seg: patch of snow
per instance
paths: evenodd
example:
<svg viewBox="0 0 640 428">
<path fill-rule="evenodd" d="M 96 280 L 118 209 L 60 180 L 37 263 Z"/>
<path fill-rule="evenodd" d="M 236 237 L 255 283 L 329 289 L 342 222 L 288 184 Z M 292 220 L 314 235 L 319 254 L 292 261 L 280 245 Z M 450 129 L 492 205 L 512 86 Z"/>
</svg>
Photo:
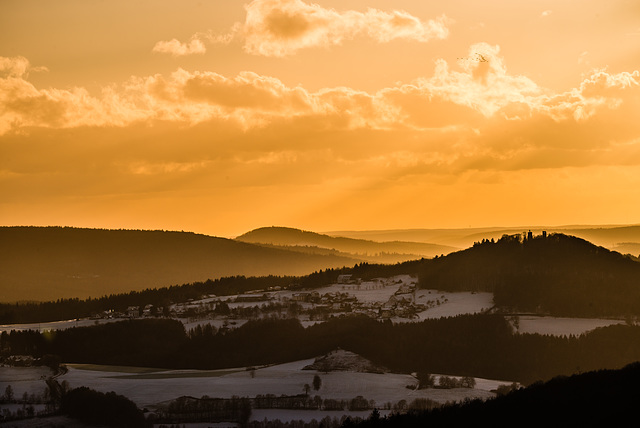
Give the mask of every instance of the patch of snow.
<svg viewBox="0 0 640 428">
<path fill-rule="evenodd" d="M 11 385 L 16 399 L 20 399 L 25 392 L 37 395 L 42 394 L 46 386 L 45 379 L 52 374 L 50 369 L 46 367 L 8 367 L 0 366 L 0 394 L 3 394 L 7 386 Z"/>
<path fill-rule="evenodd" d="M 358 418 L 367 419 L 371 414 L 372 410 L 360 411 L 350 411 L 346 410 L 342 411 L 320 410 L 306 410 L 284 409 L 253 409 L 251 414 L 250 421 L 262 421 L 265 419 L 272 421 L 278 419 L 283 422 L 297 421 L 301 420 L 308 423 L 315 419 L 318 423 L 326 417 L 341 419 L 344 415 L 353 418 Z M 380 415 L 385 416 L 392 411 L 379 409 Z"/>
<path fill-rule="evenodd" d="M 123 319 L 97 319 L 83 318 L 81 319 L 50 322 L 36 323 L 10 324 L 0 325 L 0 333 L 6 331 L 8 334 L 11 330 L 20 331 L 34 330 L 42 332 L 56 330 L 62 330 L 74 327 L 82 327 L 119 321 Z"/>
<path fill-rule="evenodd" d="M 316 358 L 313 364 L 304 367 L 303 370 L 313 370 L 325 372 L 339 371 L 343 371 L 375 373 L 384 373 L 390 371 L 383 367 L 377 366 L 370 361 L 352 352 L 340 349 L 337 349 L 321 357 Z"/>
<path fill-rule="evenodd" d="M 594 319 L 550 317 L 532 316 L 517 316 L 518 328 L 515 330 L 519 333 L 534 333 L 558 336 L 581 335 L 597 328 L 625 323 L 621 320 Z"/>
</svg>

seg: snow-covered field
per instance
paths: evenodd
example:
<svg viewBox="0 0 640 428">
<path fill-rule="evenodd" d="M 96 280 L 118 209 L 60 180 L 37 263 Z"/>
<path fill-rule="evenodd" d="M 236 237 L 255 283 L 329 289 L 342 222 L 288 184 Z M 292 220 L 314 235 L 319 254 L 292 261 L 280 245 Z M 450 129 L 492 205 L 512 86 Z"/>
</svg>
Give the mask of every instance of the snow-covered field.
<svg viewBox="0 0 640 428">
<path fill-rule="evenodd" d="M 486 398 L 492 395 L 489 391 L 506 382 L 493 381 L 478 379 L 476 389 L 451 389 L 412 390 L 405 387 L 416 383 L 416 379 L 409 375 L 399 374 L 383 374 L 344 372 L 335 372 L 323 373 L 312 370 L 301 370 L 305 366 L 311 364 L 315 360 L 311 359 L 257 369 L 252 377 L 249 371 L 243 369 L 202 371 L 198 370 L 181 370 L 150 372 L 140 374 L 120 373 L 99 370 L 96 366 L 90 371 L 80 365 L 69 366 L 69 372 L 58 379 L 65 380 L 73 387 L 84 385 L 104 392 L 115 391 L 128 397 L 141 406 L 146 407 L 184 395 L 199 397 L 205 395 L 212 397 L 227 398 L 234 396 L 252 397 L 269 394 L 282 395 L 296 395 L 304 393 L 304 384 L 312 384 L 314 375 L 318 374 L 322 380 L 322 385 L 319 391 L 312 391 L 311 395 L 319 395 L 323 398 L 346 399 L 362 396 L 369 400 L 374 400 L 381 405 L 388 402 L 394 403 L 402 399 L 409 400 L 420 397 L 442 402 L 470 397 Z"/>
<path fill-rule="evenodd" d="M 29 395 L 34 394 L 42 394 L 45 386 L 44 378 L 52 375 L 50 369 L 46 367 L 29 367 L 25 368 L 19 367 L 8 367 L 0 366 L 0 394 L 4 394 L 7 385 L 11 385 L 13 389 L 15 397 L 19 399 L 26 391 Z"/>
<path fill-rule="evenodd" d="M 162 370 L 85 365 L 70 365 L 68 373 L 58 377 L 58 382 L 67 381 L 71 387 L 85 386 L 103 392 L 114 391 L 131 399 L 141 408 L 153 408 L 156 404 L 184 396 L 229 398 L 233 396 L 248 397 L 270 394 L 289 396 L 303 394 L 305 384 L 312 385 L 314 375 L 319 375 L 322 381 L 320 389 L 310 391 L 311 396 L 319 395 L 324 399 L 328 398 L 346 400 L 361 396 L 368 400 L 375 400 L 377 406 L 383 407 L 387 402 L 392 405 L 401 400 L 410 402 L 416 398 L 427 398 L 441 403 L 468 398 L 486 398 L 494 396 L 491 390 L 511 382 L 477 379 L 476 388 L 438 389 L 415 390 L 406 388 L 407 385 L 415 385 L 417 380 L 410 375 L 389 373 L 383 374 L 348 372 L 331 372 L 327 373 L 301 369 L 315 361 L 310 359 L 256 369 L 253 376 L 243 368 L 228 370 Z M 34 368 L 0 367 L 0 392 L 11 384 L 16 396 L 21 396 L 24 391 L 41 393 L 45 386 L 42 376 L 47 374 L 46 369 Z M 265 418 L 286 420 L 299 419 L 321 419 L 328 414 L 333 416 L 353 413 L 330 411 L 296 411 L 271 409 L 255 411 L 253 418 L 260 421 Z M 365 411 L 364 417 L 370 413 Z"/>
<path fill-rule="evenodd" d="M 566 335 L 566 336 L 573 335 L 577 336 L 597 328 L 611 325 L 625 323 L 620 320 L 597 319 L 567 318 L 530 316 L 519 316 L 516 331 L 520 333 L 535 333 L 549 335 L 561 336 Z"/>
<path fill-rule="evenodd" d="M 50 322 L 18 324 L 8 324 L 0 325 L 0 333 L 4 331 L 10 332 L 11 330 L 20 331 L 32 330 L 39 331 L 61 330 L 76 327 L 83 327 L 112 322 L 121 321 L 121 319 L 101 319 L 97 320 L 86 318 L 85 319 L 69 320 Z"/>
<path fill-rule="evenodd" d="M 250 419 L 255 421 L 272 420 L 280 419 L 282 421 L 301 420 L 308 423 L 314 419 L 319 422 L 326 417 L 340 419 L 344 416 L 348 416 L 352 418 L 360 418 L 365 419 L 369 417 L 372 411 L 371 410 L 361 411 L 336 411 L 314 410 L 271 409 L 253 409 Z M 392 412 L 387 410 L 379 410 L 380 416 L 384 416 Z"/>
<path fill-rule="evenodd" d="M 416 293 L 416 302 L 420 304 L 428 301 L 438 300 L 439 304 L 422 312 L 418 313 L 419 320 L 439 318 L 467 314 L 480 313 L 493 307 L 493 293 L 483 293 L 461 292 L 454 293 L 435 290 L 418 290 Z"/>
<path fill-rule="evenodd" d="M 21 401 L 25 393 L 29 396 L 38 396 L 42 397 L 45 387 L 45 381 L 46 377 L 51 376 L 51 371 L 46 367 L 8 367 L 0 366 L 0 395 L 4 395 L 6 391 L 7 386 L 11 385 L 15 400 Z M 20 403 L 0 403 L 0 415 L 7 411 L 14 413 L 21 409 L 26 410 L 27 407 L 32 406 L 35 412 L 42 411 L 46 405 L 42 404 L 33 404 L 29 403 L 24 405 Z"/>
</svg>

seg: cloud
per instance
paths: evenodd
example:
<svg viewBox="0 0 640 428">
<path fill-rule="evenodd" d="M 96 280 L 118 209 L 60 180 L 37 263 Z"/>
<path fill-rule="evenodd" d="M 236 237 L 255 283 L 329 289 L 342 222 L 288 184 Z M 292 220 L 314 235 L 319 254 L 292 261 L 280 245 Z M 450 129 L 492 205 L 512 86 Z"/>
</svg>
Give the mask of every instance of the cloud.
<svg viewBox="0 0 640 428">
<path fill-rule="evenodd" d="M 388 129 L 392 127 L 433 128 L 470 124 L 498 115 L 510 120 L 523 120 L 539 113 L 555 120 L 587 120 L 601 110 L 616 110 L 624 103 L 629 103 L 630 94 L 637 94 L 640 78 L 640 71 L 615 73 L 600 69 L 587 76 L 578 87 L 557 94 L 546 90 L 527 77 L 508 73 L 498 46 L 480 43 L 470 46 L 468 58 L 477 59 L 458 61 L 459 69 L 453 69 L 445 60 L 437 60 L 433 75 L 371 93 L 344 87 L 326 88 L 313 93 L 300 86 L 289 87 L 277 78 L 246 71 L 234 77 L 227 77 L 214 72 L 178 70 L 168 76 L 158 75 L 132 78 L 123 84 L 104 87 L 98 96 L 92 95 L 84 88 L 58 89 L 38 89 L 26 78 L 31 65 L 24 57 L 0 58 L 0 69 L 6 76 L 0 80 L 2 107 L 0 114 L 0 132 L 29 127 L 125 126 L 138 121 L 160 120 L 194 124 L 213 119 L 231 120 L 243 127 L 263 126 L 274 121 L 307 116 L 339 117 L 346 128 Z"/>
<path fill-rule="evenodd" d="M 610 74 L 604 69 L 594 71 L 594 72 L 582 82 L 579 89 L 582 96 L 589 97 L 615 96 L 619 94 L 624 90 L 630 88 L 636 88 L 640 86 L 640 71 L 628 72 L 623 72 L 615 74 Z"/>
<path fill-rule="evenodd" d="M 18 56 L 20 57 L 0 57 L 0 72 L 3 76 L 10 77 L 20 77 L 26 74 L 30 66 L 28 59 L 24 57 Z"/>
<path fill-rule="evenodd" d="M 191 73 L 183 70 L 173 74 L 174 80 L 173 84 L 176 89 L 181 91 L 183 96 L 189 99 L 232 109 L 240 109 L 249 108 L 257 111 L 272 112 L 285 112 L 292 113 L 296 111 L 309 111 L 312 107 L 309 93 L 300 87 L 294 88 L 287 87 L 279 80 L 275 78 L 261 75 L 251 72 L 242 72 L 234 78 L 228 78 L 214 72 L 195 72 Z"/>
<path fill-rule="evenodd" d="M 67 90 L 55 89 L 37 89 L 27 80 L 29 72 L 34 70 L 39 71 L 43 67 L 33 68 L 25 57 L 0 57 L 0 70 L 4 76 L 0 78 L 0 135 L 12 130 L 32 126 L 55 127 L 76 126 L 84 123 L 101 108 L 101 102 L 89 96 L 87 91 L 82 88 L 75 88 Z M 82 111 L 82 117 L 78 117 L 74 112 Z"/>
<path fill-rule="evenodd" d="M 448 35 L 447 18 L 443 16 L 435 20 L 424 21 L 404 11 L 385 12 L 377 9 L 369 9 L 365 12 L 350 10 L 342 12 L 297 0 L 255 0 L 246 6 L 246 18 L 242 28 L 245 39 L 244 50 L 250 54 L 281 57 L 294 54 L 301 49 L 313 47 L 328 47 L 341 44 L 345 40 L 364 35 L 382 43 L 398 39 L 412 40 L 420 42 L 425 42 L 435 39 L 445 39 Z"/>
<path fill-rule="evenodd" d="M 182 123 L 190 126 L 212 120 L 229 121 L 242 129 L 261 127 L 278 120 L 288 121 L 295 117 L 341 117 L 342 126 L 349 128 L 364 126 L 375 127 L 394 120 L 384 106 L 376 102 L 374 95 L 345 88 L 326 89 L 313 93 L 301 87 L 288 87 L 276 78 L 243 71 L 234 77 L 228 77 L 212 72 L 190 71 L 179 69 L 168 76 L 158 75 L 143 77 L 134 77 L 120 85 L 110 85 L 103 88 L 98 95 L 91 94 L 84 88 L 58 89 L 38 89 L 25 77 L 29 66 L 28 61 L 3 59 L 4 68 L 11 75 L 0 79 L 0 134 L 36 127 L 57 128 L 124 126 L 142 122 L 162 121 Z"/>
<path fill-rule="evenodd" d="M 466 107 L 488 118 L 498 115 L 507 119 L 523 120 L 539 114 L 557 121 L 568 120 L 583 121 L 592 117 L 599 111 L 615 111 L 623 104 L 630 105 L 638 94 L 640 81 L 640 71 L 611 73 L 606 70 L 595 70 L 584 78 L 577 87 L 564 92 L 553 92 L 541 87 L 527 76 L 509 74 L 500 53 L 500 47 L 483 43 L 479 43 L 471 46 L 467 57 L 458 61 L 461 71 L 453 70 L 447 62 L 441 59 L 437 60 L 434 74 L 430 77 L 420 78 L 409 84 L 387 90 L 386 93 L 401 93 L 428 98 L 430 104 L 439 103 L 438 110 L 442 111 L 443 103 Z M 471 115 L 456 116 L 464 118 L 462 122 L 468 120 Z M 428 112 L 429 106 L 423 106 Z"/>
<path fill-rule="evenodd" d="M 193 36 L 188 43 L 181 42 L 175 38 L 169 41 L 161 41 L 157 42 L 153 49 L 153 52 L 170 54 L 174 56 L 183 56 L 197 54 L 203 54 L 206 52 L 206 48 L 201 39 L 197 36 Z"/>
<path fill-rule="evenodd" d="M 242 38 L 244 42 L 244 49 L 248 54 L 276 57 L 282 57 L 295 54 L 302 49 L 318 47 L 324 48 L 339 45 L 345 40 L 349 40 L 359 36 L 367 37 L 381 43 L 387 43 L 397 39 L 425 43 L 435 39 L 445 39 L 449 36 L 448 24 L 452 21 L 444 15 L 432 20 L 423 21 L 407 12 L 396 10 L 388 12 L 370 8 L 363 12 L 351 10 L 340 12 L 333 9 L 324 8 L 317 4 L 307 3 L 301 0 L 254 0 L 245 6 L 246 12 L 245 21 L 236 23 L 226 34 L 215 34 L 211 31 L 194 34 L 187 43 L 174 38 L 168 41 L 160 41 L 153 47 L 153 52 L 182 56 L 206 53 L 205 42 L 215 44 L 228 44 L 236 38 Z"/>
<path fill-rule="evenodd" d="M 524 117 L 530 115 L 532 111 L 537 109 L 540 102 L 539 97 L 544 94 L 544 90 L 528 77 L 509 74 L 500 53 L 500 47 L 478 42 L 470 47 L 468 57 L 458 59 L 459 70 L 455 69 L 443 59 L 436 60 L 433 76 L 419 78 L 410 83 L 383 90 L 381 94 L 395 104 L 404 106 L 401 110 L 414 120 L 430 127 L 453 125 L 476 124 L 484 118 L 485 120 L 497 114 L 513 118 L 517 116 Z"/>
<path fill-rule="evenodd" d="M 588 60 L 589 53 L 588 51 L 584 51 L 579 55 L 578 60 L 578 64 L 589 65 L 590 63 L 589 58 Z"/>
<path fill-rule="evenodd" d="M 32 66 L 27 58 L 20 56 L 15 57 L 0 57 L 0 77 L 20 77 L 27 76 L 29 72 L 44 72 L 48 71 L 48 68 L 43 66 L 35 67 Z"/>
<path fill-rule="evenodd" d="M 214 34 L 211 30 L 204 32 L 199 32 L 191 36 L 188 42 L 182 42 L 175 38 L 168 41 L 160 41 L 155 44 L 152 51 L 158 53 L 169 54 L 176 57 L 198 54 L 203 54 L 207 51 L 205 43 L 218 44 L 230 44 L 240 31 L 240 24 L 236 23 L 229 32 L 222 34 Z"/>
<path fill-rule="evenodd" d="M 543 95 L 535 99 L 535 109 L 544 112 L 556 120 L 564 120 L 568 118 L 572 118 L 577 121 L 587 120 L 595 115 L 598 111 L 607 110 L 617 110 L 622 104 L 631 105 L 640 94 L 640 71 L 614 73 L 610 73 L 605 70 L 595 70 L 584 79 L 578 87 L 563 93 Z"/>
<path fill-rule="evenodd" d="M 554 92 L 541 87 L 528 77 L 508 73 L 498 46 L 481 43 L 470 46 L 468 57 L 475 60 L 451 64 L 438 59 L 430 76 L 371 92 L 344 87 L 326 88 L 313 92 L 301 86 L 288 86 L 277 78 L 246 71 L 231 77 L 209 71 L 177 70 L 171 74 L 134 77 L 122 84 L 106 86 L 95 95 L 84 88 L 37 88 L 27 79 L 31 67 L 25 58 L 0 58 L 0 135 L 5 141 L 12 136 L 38 134 L 46 130 L 94 129 L 100 133 L 116 129 L 122 130 L 116 140 L 127 134 L 142 133 L 141 141 L 155 141 L 153 155 L 141 151 L 126 170 L 141 175 L 180 173 L 193 174 L 207 167 L 203 160 L 247 152 L 242 164 L 271 165 L 295 158 L 303 150 L 328 150 L 340 159 L 359 162 L 368 157 L 398 170 L 444 174 L 469 170 L 511 169 L 622 162 L 637 158 L 640 130 L 636 118 L 640 106 L 640 71 L 612 73 L 603 68 L 586 75 L 576 87 L 563 92 Z M 179 152 L 171 141 L 182 141 Z M 161 153 L 171 154 L 157 159 L 149 158 Z M 407 162 L 408 153 L 412 153 L 416 161 Z M 96 141 L 95 135 L 82 141 Z"/>
<path fill-rule="evenodd" d="M 300 86 L 289 87 L 276 78 L 243 71 L 234 77 L 227 77 L 214 72 L 178 70 L 168 76 L 158 75 L 132 78 L 123 84 L 104 87 L 99 95 L 93 95 L 83 88 L 59 89 L 37 89 L 26 77 L 31 66 L 25 58 L 0 58 L 0 66 L 6 77 L 0 79 L 2 106 L 0 113 L 0 133 L 31 127 L 67 128 L 81 126 L 127 126 L 135 122 L 158 121 L 180 122 L 192 125 L 214 119 L 230 121 L 243 129 L 265 126 L 277 120 L 287 121 L 294 117 L 325 117 L 328 123 L 348 129 L 362 128 L 383 129 L 406 127 L 413 129 L 433 129 L 454 126 L 476 126 L 482 121 L 497 115 L 509 120 L 525 120 L 539 114 L 557 120 L 587 120 L 602 110 L 616 110 L 624 103 L 629 103 L 629 94 L 638 92 L 639 72 L 610 73 L 605 70 L 596 70 L 577 87 L 563 93 L 553 93 L 540 87 L 528 77 L 508 74 L 498 47 L 479 42 L 469 48 L 469 57 L 476 60 L 459 61 L 459 70 L 454 70 L 445 60 L 437 60 L 432 76 L 370 93 L 343 87 L 326 88 L 313 93 Z"/>
</svg>

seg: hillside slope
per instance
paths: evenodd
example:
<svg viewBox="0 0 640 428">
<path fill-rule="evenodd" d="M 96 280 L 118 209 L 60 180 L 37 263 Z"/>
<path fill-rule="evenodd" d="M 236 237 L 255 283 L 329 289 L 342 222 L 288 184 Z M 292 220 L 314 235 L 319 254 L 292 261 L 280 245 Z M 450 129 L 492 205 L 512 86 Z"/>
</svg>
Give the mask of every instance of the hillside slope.
<svg viewBox="0 0 640 428">
<path fill-rule="evenodd" d="M 259 246 L 227 239 L 182 232 L 86 229 L 54 227 L 0 227 L 0 301 L 36 300 L 40 301 L 74 297 L 85 298 L 185 283 L 233 275 L 257 276 L 264 275 L 302 275 L 330 267 L 352 266 L 356 261 L 347 257 L 307 254 Z"/>
</svg>

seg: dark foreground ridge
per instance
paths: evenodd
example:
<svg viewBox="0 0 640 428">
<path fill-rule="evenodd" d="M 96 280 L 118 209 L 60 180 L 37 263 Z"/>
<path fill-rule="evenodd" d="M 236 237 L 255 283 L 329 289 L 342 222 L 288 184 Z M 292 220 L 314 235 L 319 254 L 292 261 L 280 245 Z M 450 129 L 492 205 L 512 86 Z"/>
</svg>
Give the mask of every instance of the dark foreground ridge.
<svg viewBox="0 0 640 428">
<path fill-rule="evenodd" d="M 545 383 L 538 383 L 486 401 L 477 400 L 465 402 L 421 412 L 391 415 L 385 418 L 376 417 L 375 413 L 367 420 L 350 426 L 367 427 L 459 427 L 480 426 L 503 427 L 608 427 L 636 426 L 637 422 L 638 385 L 640 381 L 640 363 L 635 362 L 619 370 L 599 370 L 566 377 L 556 377 Z"/>
</svg>

